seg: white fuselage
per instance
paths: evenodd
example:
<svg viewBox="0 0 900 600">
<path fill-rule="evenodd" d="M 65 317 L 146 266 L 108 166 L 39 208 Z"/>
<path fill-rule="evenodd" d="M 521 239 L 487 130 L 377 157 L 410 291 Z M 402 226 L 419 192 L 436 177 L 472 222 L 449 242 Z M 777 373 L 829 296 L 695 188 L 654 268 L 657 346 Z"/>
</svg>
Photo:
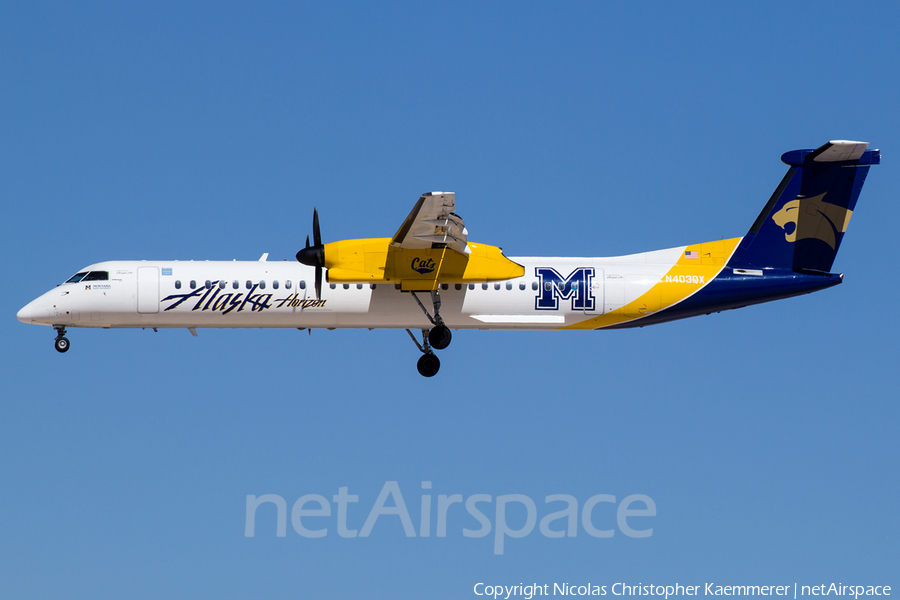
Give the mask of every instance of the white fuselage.
<svg viewBox="0 0 900 600">
<path fill-rule="evenodd" d="M 429 328 L 431 324 L 411 293 L 401 291 L 393 284 L 323 284 L 321 300 L 315 297 L 314 268 L 292 261 L 109 261 L 88 266 L 81 273 L 108 273 L 108 279 L 64 283 L 35 299 L 20 311 L 17 318 L 28 323 L 72 327 L 135 328 Z M 684 253 L 685 247 L 614 258 L 510 258 L 525 267 L 524 277 L 497 282 L 466 284 L 442 284 L 440 288 L 440 314 L 448 327 L 458 329 L 560 329 L 624 307 L 656 285 Z M 415 293 L 433 315 L 432 297 L 428 292 Z"/>
</svg>

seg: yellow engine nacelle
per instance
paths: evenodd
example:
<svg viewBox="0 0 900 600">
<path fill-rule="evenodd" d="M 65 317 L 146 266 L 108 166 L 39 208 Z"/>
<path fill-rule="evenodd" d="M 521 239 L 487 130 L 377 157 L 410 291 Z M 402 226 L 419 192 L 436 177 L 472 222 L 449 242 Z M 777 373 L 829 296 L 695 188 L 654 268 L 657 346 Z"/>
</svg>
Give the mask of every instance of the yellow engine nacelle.
<svg viewBox="0 0 900 600">
<path fill-rule="evenodd" d="M 439 283 L 470 283 L 503 280 L 524 276 L 524 267 L 506 258 L 500 248 L 484 244 L 468 243 L 469 254 L 463 254 L 448 248 L 420 249 L 409 249 L 392 246 L 390 237 L 341 241 L 329 243 L 324 246 L 325 265 L 328 270 L 327 281 L 334 283 L 400 283 L 403 290 L 436 290 Z"/>
</svg>

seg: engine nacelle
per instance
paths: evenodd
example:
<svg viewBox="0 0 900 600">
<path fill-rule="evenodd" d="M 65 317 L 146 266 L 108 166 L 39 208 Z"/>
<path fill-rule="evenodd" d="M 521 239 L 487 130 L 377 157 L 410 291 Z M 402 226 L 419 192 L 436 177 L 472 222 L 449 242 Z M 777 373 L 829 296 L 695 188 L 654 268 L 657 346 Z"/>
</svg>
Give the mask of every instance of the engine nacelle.
<svg viewBox="0 0 900 600">
<path fill-rule="evenodd" d="M 478 283 L 516 278 L 524 275 L 524 267 L 508 259 L 498 247 L 477 243 L 468 243 L 465 254 L 446 248 L 409 249 L 392 246 L 390 237 L 368 239 L 346 240 L 324 244 L 324 254 L 328 281 L 334 283 L 400 283 L 403 290 L 423 291 L 436 289 L 440 283 Z"/>
</svg>

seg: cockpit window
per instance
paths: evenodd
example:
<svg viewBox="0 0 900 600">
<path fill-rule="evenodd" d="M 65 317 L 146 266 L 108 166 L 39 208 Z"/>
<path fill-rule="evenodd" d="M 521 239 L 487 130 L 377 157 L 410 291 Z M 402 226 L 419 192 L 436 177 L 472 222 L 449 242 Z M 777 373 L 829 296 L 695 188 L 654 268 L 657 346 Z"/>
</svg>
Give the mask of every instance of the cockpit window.
<svg viewBox="0 0 900 600">
<path fill-rule="evenodd" d="M 87 272 L 81 272 L 76 274 L 66 281 L 65 283 L 76 283 L 81 281 L 87 274 Z"/>
<path fill-rule="evenodd" d="M 85 278 L 81 281 L 105 281 L 109 280 L 109 275 L 107 271 L 90 271 Z"/>
</svg>

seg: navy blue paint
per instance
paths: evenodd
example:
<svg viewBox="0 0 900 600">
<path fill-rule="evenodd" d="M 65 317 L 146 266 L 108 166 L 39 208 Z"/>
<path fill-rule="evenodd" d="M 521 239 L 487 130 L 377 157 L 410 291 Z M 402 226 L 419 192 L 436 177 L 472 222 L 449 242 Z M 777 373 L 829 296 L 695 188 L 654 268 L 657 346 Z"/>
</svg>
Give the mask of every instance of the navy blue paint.
<svg viewBox="0 0 900 600">
<path fill-rule="evenodd" d="M 758 231 L 751 230 L 742 240 L 727 266 L 734 268 L 787 268 L 798 272 L 811 271 L 826 273 L 830 270 L 844 234 L 835 228 L 836 247 L 817 239 L 805 239 L 790 242 L 785 239 L 785 235 L 793 232 L 794 225 L 789 223 L 787 231 L 777 225 L 771 217 L 784 208 L 785 204 L 799 198 L 812 198 L 825 193 L 823 201 L 853 211 L 870 165 L 880 163 L 880 153 L 876 150 L 866 150 L 859 160 L 839 162 L 812 162 L 813 158 L 831 144 L 827 144 L 818 150 L 796 150 L 784 154 L 781 159 L 789 165 L 789 182 L 775 202 L 767 204 L 756 223 L 760 225 Z"/>
<path fill-rule="evenodd" d="M 559 310 L 559 299 L 571 299 L 571 310 L 595 310 L 595 298 L 591 289 L 595 271 L 593 267 L 580 267 L 575 269 L 565 278 L 552 267 L 535 267 L 535 274 L 539 279 L 539 289 L 535 301 L 535 310 Z"/>
<path fill-rule="evenodd" d="M 766 270 L 763 276 L 735 275 L 731 269 L 725 269 L 722 273 L 695 295 L 676 305 L 654 314 L 630 322 L 608 327 L 608 329 L 621 329 L 639 327 L 742 307 L 804 294 L 824 289 L 841 283 L 841 276 L 837 274 L 815 275 L 798 273 L 785 269 Z"/>
</svg>

